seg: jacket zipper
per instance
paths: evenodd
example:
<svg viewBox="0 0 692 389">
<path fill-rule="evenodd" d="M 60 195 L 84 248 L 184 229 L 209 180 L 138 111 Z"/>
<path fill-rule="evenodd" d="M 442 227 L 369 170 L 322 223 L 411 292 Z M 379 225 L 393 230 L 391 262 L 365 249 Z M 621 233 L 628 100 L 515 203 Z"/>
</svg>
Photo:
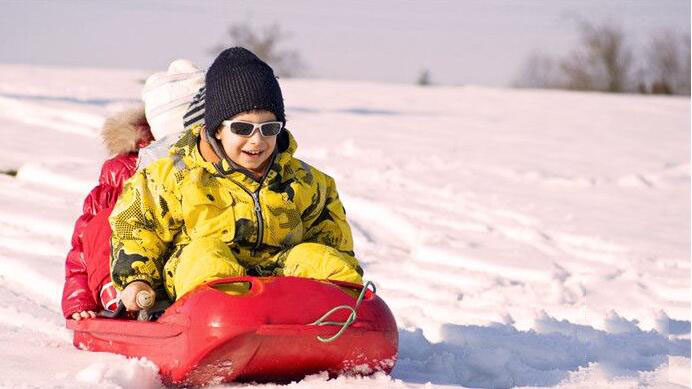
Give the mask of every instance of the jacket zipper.
<svg viewBox="0 0 692 389">
<path fill-rule="evenodd" d="M 270 171 L 276 157 L 276 153 L 273 154 L 270 162 L 270 166 L 265 173 L 258 182 L 258 187 L 256 191 L 252 192 L 243 185 L 233 179 L 230 180 L 237 185 L 252 197 L 254 204 L 256 217 L 258 221 L 258 235 L 256 243 L 251 253 L 252 257 L 256 256 L 258 250 L 262 242 L 263 236 L 263 223 L 262 212 L 259 197 L 259 193 L 262 187 L 264 180 Z M 218 171 L 222 172 L 225 171 L 221 168 L 221 164 L 219 162 L 218 166 L 214 165 Z M 226 177 L 223 174 L 222 177 Z"/>
<path fill-rule="evenodd" d="M 263 221 L 262 212 L 259 199 L 259 187 L 258 190 L 252 193 L 250 193 L 253 199 L 255 206 L 255 211 L 258 222 L 258 236 L 256 244 L 252 251 L 252 256 L 255 256 L 262 242 L 263 236 Z"/>
<path fill-rule="evenodd" d="M 261 185 L 255 192 L 251 192 L 242 185 L 238 183 L 233 180 L 237 185 L 252 197 L 254 205 L 255 214 L 257 219 L 258 227 L 257 241 L 252 251 L 252 256 L 255 256 L 262 242 L 263 236 L 263 223 L 262 212 L 259 197 L 259 190 L 261 189 Z"/>
<path fill-rule="evenodd" d="M 255 210 L 256 216 L 258 220 L 258 236 L 256 244 L 251 253 L 253 257 L 256 256 L 257 252 L 259 248 L 262 243 L 263 237 L 263 221 L 262 212 L 260 204 L 259 193 L 261 189 L 265 179 L 271 169 L 271 167 L 274 163 L 276 157 L 276 153 L 273 153 L 269 165 L 266 172 L 262 176 L 258 182 L 258 186 L 255 192 L 250 192 L 243 187 L 252 197 L 255 205 Z"/>
</svg>

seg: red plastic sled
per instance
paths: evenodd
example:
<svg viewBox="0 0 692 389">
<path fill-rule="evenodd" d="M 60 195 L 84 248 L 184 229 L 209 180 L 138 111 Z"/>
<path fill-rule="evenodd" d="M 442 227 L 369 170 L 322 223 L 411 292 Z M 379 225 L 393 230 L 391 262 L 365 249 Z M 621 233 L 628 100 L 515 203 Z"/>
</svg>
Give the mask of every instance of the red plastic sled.
<svg viewBox="0 0 692 389">
<path fill-rule="evenodd" d="M 343 282 L 321 281 L 292 277 L 235 277 L 215 281 L 201 286 L 177 301 L 155 322 L 101 318 L 77 321 L 67 320 L 67 326 L 74 331 L 74 346 L 85 350 L 111 352 L 133 357 L 145 357 L 158 365 L 163 382 L 168 385 L 193 385 L 216 384 L 229 381 L 286 382 L 326 370 L 332 376 L 344 374 L 368 375 L 379 371 L 390 372 L 396 363 L 398 347 L 398 331 L 393 315 L 385 303 L 372 290 L 367 290 L 357 312 L 357 318 L 334 342 L 324 343 L 316 337 L 328 338 L 338 332 L 341 327 L 309 325 L 336 306 L 343 305 L 355 306 L 356 299 L 341 288 L 352 288 L 358 294 L 363 286 Z M 247 282 L 251 288 L 247 294 L 234 296 L 216 289 L 220 284 Z M 326 320 L 341 322 L 348 320 L 351 311 L 344 309 L 333 313 Z"/>
</svg>

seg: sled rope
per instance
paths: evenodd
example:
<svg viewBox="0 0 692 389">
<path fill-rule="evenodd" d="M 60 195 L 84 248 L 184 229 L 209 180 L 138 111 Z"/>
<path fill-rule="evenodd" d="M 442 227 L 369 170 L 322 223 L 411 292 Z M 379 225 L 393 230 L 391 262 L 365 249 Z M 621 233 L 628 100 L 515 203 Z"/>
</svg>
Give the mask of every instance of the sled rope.
<svg viewBox="0 0 692 389">
<path fill-rule="evenodd" d="M 336 306 L 314 322 L 307 325 L 324 326 L 330 325 L 333 326 L 341 326 L 340 330 L 334 335 L 328 338 L 324 338 L 317 335 L 317 339 L 324 343 L 329 343 L 334 341 L 340 337 L 346 330 L 357 318 L 357 314 L 356 312 L 363 299 L 368 288 L 372 286 L 372 292 L 376 293 L 376 287 L 372 281 L 368 281 L 363 287 L 357 299 L 354 307 L 347 305 Z M 324 320 L 334 313 L 343 309 L 351 311 L 351 312 L 347 320 L 343 322 L 327 321 Z"/>
</svg>

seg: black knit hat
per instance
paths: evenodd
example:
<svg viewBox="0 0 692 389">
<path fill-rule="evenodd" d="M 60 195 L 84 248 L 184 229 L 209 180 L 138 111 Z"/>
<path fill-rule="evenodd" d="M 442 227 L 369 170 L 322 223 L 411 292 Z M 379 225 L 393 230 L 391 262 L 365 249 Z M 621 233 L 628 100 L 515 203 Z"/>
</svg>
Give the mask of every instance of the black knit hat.
<svg viewBox="0 0 692 389">
<path fill-rule="evenodd" d="M 206 73 L 205 114 L 205 125 L 207 129 L 213 131 L 225 120 L 239 113 L 255 109 L 263 109 L 274 113 L 278 120 L 285 123 L 285 119 L 283 99 L 280 87 L 271 67 L 247 49 L 240 47 L 228 48 L 220 53 Z"/>
</svg>

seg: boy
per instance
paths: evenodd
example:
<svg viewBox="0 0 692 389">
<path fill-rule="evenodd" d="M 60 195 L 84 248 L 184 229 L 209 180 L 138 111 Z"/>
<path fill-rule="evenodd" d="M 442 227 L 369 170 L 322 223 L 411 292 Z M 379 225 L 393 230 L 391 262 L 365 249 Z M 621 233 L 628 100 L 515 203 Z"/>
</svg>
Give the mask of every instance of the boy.
<svg viewBox="0 0 692 389">
<path fill-rule="evenodd" d="M 134 297 L 140 290 L 150 292 L 162 284 L 171 299 L 179 298 L 202 283 L 225 277 L 247 275 L 283 275 L 347 281 L 362 284 L 362 271 L 354 255 L 350 228 L 332 178 L 294 157 L 297 142 L 286 129 L 282 93 L 271 68 L 245 48 L 230 48 L 221 53 L 207 71 L 203 122 L 190 128 L 169 151 L 169 155 L 148 166 L 127 182 L 110 218 L 112 228 L 111 275 L 116 288 L 122 289 L 121 299 L 128 310 L 139 310 Z"/>
</svg>

